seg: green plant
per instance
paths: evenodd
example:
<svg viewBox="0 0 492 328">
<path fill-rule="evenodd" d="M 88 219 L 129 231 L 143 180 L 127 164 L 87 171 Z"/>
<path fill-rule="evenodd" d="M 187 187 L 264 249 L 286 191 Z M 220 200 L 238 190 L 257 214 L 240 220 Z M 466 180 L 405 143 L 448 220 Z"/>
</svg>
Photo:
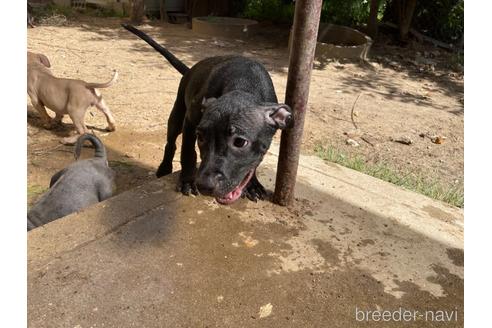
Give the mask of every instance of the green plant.
<svg viewBox="0 0 492 328">
<path fill-rule="evenodd" d="M 67 6 L 62 6 L 54 4 L 48 4 L 48 5 L 40 7 L 33 7 L 33 17 L 38 20 L 40 20 L 48 18 L 53 16 L 57 16 L 59 15 L 67 17 L 65 18 L 70 18 L 74 16 L 75 12 L 71 7 Z"/>
<path fill-rule="evenodd" d="M 126 16 L 123 12 L 121 12 L 117 11 L 112 8 L 100 7 L 96 7 L 98 8 L 87 8 L 85 12 L 84 12 L 86 15 L 98 17 L 118 17 L 122 18 Z"/>
<path fill-rule="evenodd" d="M 361 26 L 366 24 L 368 20 L 370 11 L 370 0 L 324 0 L 322 5 L 321 18 L 321 22 L 331 23 L 350 26 Z M 389 0 L 379 0 L 378 7 L 378 19 L 382 18 Z"/>
<path fill-rule="evenodd" d="M 459 39 L 463 36 L 464 30 L 464 0 L 434 0 L 432 1 L 417 1 L 414 12 L 411 27 L 421 32 L 426 35 L 442 41 L 453 43 L 458 43 Z M 397 24 L 397 17 L 395 8 L 395 4 L 400 0 L 390 0 L 385 12 L 384 19 Z"/>
<path fill-rule="evenodd" d="M 321 15 L 321 21 L 326 22 L 344 25 L 357 25 L 363 22 L 367 21 L 369 13 L 369 0 L 327 0 L 323 1 Z"/>
<path fill-rule="evenodd" d="M 460 207 L 464 207 L 464 189 L 463 184 L 451 185 L 444 184 L 439 181 L 428 178 L 420 172 L 403 172 L 394 168 L 390 165 L 384 162 L 376 163 L 368 163 L 362 156 L 348 156 L 339 150 L 331 146 L 324 146 L 317 144 L 314 150 L 316 155 L 321 158 L 328 161 L 333 162 L 380 179 L 438 200 L 443 201 L 455 206 Z"/>
<path fill-rule="evenodd" d="M 455 42 L 463 35 L 464 29 L 464 0 L 436 0 L 434 1 L 423 1 L 417 2 L 413 24 L 414 28 L 423 32 L 423 33 L 440 40 L 451 42 Z"/>
<path fill-rule="evenodd" d="M 249 0 L 246 4 L 243 14 L 244 17 L 255 19 L 261 21 L 268 20 L 281 23 L 292 22 L 294 13 L 294 3 L 289 1 L 273 0 Z"/>
</svg>

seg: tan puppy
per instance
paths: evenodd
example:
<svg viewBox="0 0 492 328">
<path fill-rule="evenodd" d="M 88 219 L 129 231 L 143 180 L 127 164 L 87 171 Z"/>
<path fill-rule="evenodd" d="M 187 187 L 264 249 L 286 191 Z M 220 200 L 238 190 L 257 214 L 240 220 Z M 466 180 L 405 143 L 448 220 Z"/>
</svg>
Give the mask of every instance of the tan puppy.
<svg viewBox="0 0 492 328">
<path fill-rule="evenodd" d="M 48 68 L 52 67 L 51 66 L 49 59 L 44 55 L 30 52 L 27 52 L 27 65 L 36 63 L 41 64 Z"/>
<path fill-rule="evenodd" d="M 114 84 L 119 74 L 115 71 L 111 80 L 105 83 L 90 83 L 80 80 L 60 78 L 54 77 L 49 68 L 50 63 L 47 57 L 41 54 L 27 52 L 28 61 L 27 70 L 27 92 L 31 100 L 32 104 L 40 114 L 46 128 L 51 128 L 55 125 L 60 123 L 64 115 L 68 114 L 74 123 L 77 133 L 74 137 L 63 138 L 61 142 L 67 144 L 74 144 L 79 135 L 89 132 L 84 122 L 86 110 L 91 106 L 95 106 L 105 114 L 108 124 L 107 131 L 115 131 L 115 121 L 110 110 L 102 98 L 101 94 L 96 88 L 107 88 Z M 56 115 L 53 121 L 46 111 L 45 106 L 55 112 Z"/>
</svg>

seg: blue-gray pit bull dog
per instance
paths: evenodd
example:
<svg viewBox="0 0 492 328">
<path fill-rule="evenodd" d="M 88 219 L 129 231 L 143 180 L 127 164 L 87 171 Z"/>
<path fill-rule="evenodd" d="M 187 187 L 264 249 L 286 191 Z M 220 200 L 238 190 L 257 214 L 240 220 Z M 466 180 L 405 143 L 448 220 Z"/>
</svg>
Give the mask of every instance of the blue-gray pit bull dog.
<svg viewBox="0 0 492 328">
<path fill-rule="evenodd" d="M 108 165 L 106 151 L 101 141 L 95 136 L 91 134 L 84 134 L 78 138 L 75 148 L 75 158 L 78 160 L 84 141 L 89 140 L 95 148 L 95 155 L 92 159 L 79 160 L 53 175 L 50 182 L 50 188 L 27 214 L 27 227 L 28 231 L 35 228 L 62 217 L 104 200 L 112 196 L 114 183 L 114 172 Z"/>
<path fill-rule="evenodd" d="M 212 57 L 203 60 L 189 68 L 166 49 L 157 43 L 146 34 L 132 26 L 123 23 L 123 27 L 144 40 L 168 60 L 183 76 L 180 82 L 175 102 L 168 121 L 167 140 L 163 160 L 155 174 L 159 177 L 172 173 L 172 162 L 176 148 L 176 139 L 182 132 L 181 164 L 182 168 L 178 189 L 186 195 L 199 193 L 212 196 L 221 204 L 231 204 L 243 195 L 254 201 L 265 198 L 266 191 L 256 178 L 256 169 L 269 147 L 277 129 L 286 129 L 293 118 L 289 106 L 278 103 L 272 80 L 265 68 L 259 62 L 237 55 Z M 195 150 L 196 141 L 200 150 L 201 164 L 196 172 L 197 157 Z"/>
</svg>

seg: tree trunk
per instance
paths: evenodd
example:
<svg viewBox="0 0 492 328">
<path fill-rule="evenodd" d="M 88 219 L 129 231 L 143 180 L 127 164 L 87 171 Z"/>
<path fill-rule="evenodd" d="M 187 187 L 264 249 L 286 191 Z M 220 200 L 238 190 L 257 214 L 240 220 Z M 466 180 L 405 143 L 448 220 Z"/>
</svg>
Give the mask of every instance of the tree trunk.
<svg viewBox="0 0 492 328">
<path fill-rule="evenodd" d="M 371 0 L 370 7 L 370 11 L 368 23 L 368 34 L 373 40 L 377 37 L 378 29 L 378 18 L 379 0 Z"/>
<path fill-rule="evenodd" d="M 165 2 L 165 0 L 160 0 L 160 18 L 161 22 L 168 22 L 169 20 L 167 14 Z"/>
<path fill-rule="evenodd" d="M 399 32 L 399 36 L 400 40 L 404 42 L 408 40 L 408 36 L 410 29 L 414 11 L 415 9 L 417 0 L 397 0 L 396 3 L 398 15 Z"/>
<path fill-rule="evenodd" d="M 142 23 L 143 22 L 144 10 L 144 0 L 132 0 L 131 20 L 132 23 L 138 25 Z"/>
</svg>

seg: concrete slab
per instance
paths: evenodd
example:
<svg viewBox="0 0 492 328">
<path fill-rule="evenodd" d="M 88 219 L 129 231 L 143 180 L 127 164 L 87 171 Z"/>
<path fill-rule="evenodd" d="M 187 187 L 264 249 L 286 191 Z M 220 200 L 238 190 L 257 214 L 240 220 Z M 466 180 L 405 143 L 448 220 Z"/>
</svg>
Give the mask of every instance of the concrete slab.
<svg viewBox="0 0 492 328">
<path fill-rule="evenodd" d="M 282 208 L 267 202 L 253 203 L 243 199 L 231 206 L 221 206 L 208 197 L 184 197 L 175 192 L 175 175 L 155 181 L 28 233 L 28 327 L 357 327 L 410 327 L 463 327 L 463 214 L 461 210 L 334 164 L 327 164 L 317 158 L 302 156 L 297 188 L 297 200 L 291 208 Z M 259 179 L 272 190 L 276 165 L 276 151 L 271 151 L 259 170 Z M 378 311 L 391 311 L 392 317 L 388 322 L 377 316 Z M 402 317 L 403 311 L 411 311 L 412 316 Z"/>
</svg>

